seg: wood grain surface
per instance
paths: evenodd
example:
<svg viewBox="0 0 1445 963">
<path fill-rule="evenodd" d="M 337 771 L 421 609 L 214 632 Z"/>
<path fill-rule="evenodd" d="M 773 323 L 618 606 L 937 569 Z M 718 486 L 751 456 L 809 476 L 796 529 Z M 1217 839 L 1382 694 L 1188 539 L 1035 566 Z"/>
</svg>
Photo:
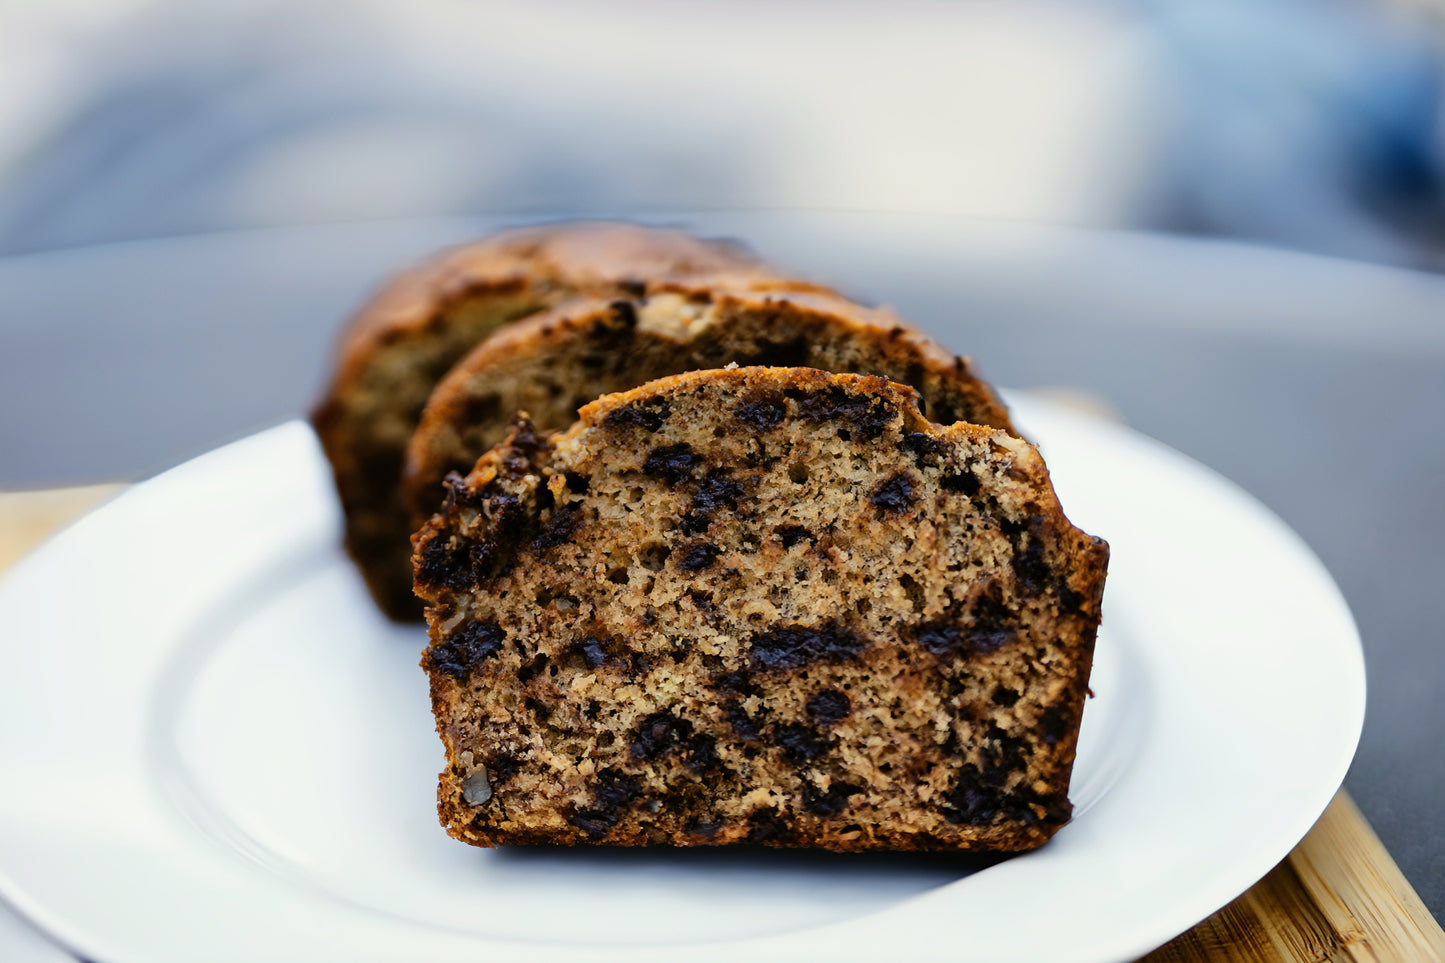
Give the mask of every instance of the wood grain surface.
<svg viewBox="0 0 1445 963">
<path fill-rule="evenodd" d="M 1143 958 L 1148 963 L 1326 963 L 1415 963 L 1445 960 L 1445 934 L 1406 880 L 1345 791 L 1341 790 L 1312 831 L 1276 868 L 1243 895 L 1201 923 Z M 118 492 L 121 486 L 90 487 L 0 494 L 0 571 L 9 566 L 52 533 Z"/>
<path fill-rule="evenodd" d="M 1305 839 L 1259 883 L 1217 913 L 1144 958 L 1147 963 L 1200 963 L 1204 961 L 1292 963 L 1343 961 L 1445 961 L 1445 934 L 1408 883 L 1343 788 Z"/>
</svg>

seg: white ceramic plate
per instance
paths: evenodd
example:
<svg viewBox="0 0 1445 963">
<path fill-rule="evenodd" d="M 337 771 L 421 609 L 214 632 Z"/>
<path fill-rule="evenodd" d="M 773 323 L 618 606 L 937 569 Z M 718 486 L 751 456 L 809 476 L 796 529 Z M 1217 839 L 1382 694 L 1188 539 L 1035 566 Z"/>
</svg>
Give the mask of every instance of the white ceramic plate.
<svg viewBox="0 0 1445 963">
<path fill-rule="evenodd" d="M 1340 785 L 1360 734 L 1365 694 L 1361 651 L 1348 609 L 1319 562 L 1274 515 L 1208 470 L 1135 433 L 1030 399 L 1014 398 L 1020 426 L 1042 445 L 1069 517 L 1113 546 L 1104 618 L 1072 791 L 1077 816 L 1043 850 L 991 865 L 963 859 L 742 851 L 476 850 L 448 839 L 434 819 L 434 779 L 443 761 L 417 660 L 424 633 L 389 625 L 376 614 L 338 546 L 339 520 L 326 469 L 308 427 L 292 422 L 216 451 L 138 486 L 54 539 L 0 585 L 0 894 L 76 951 L 99 961 L 230 960 L 509 960 L 821 959 L 1124 960 L 1151 949 L 1216 910 L 1261 877 L 1304 835 Z"/>
</svg>

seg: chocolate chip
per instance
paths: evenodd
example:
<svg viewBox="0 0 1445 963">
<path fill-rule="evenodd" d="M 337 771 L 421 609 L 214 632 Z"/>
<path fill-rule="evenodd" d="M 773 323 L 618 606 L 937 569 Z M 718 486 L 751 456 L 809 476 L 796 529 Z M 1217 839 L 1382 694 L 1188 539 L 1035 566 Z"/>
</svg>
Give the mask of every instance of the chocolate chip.
<svg viewBox="0 0 1445 963">
<path fill-rule="evenodd" d="M 998 596 L 995 591 L 985 591 L 977 597 L 964 612 L 953 606 L 943 619 L 918 624 L 906 631 L 915 642 L 934 655 L 941 657 L 951 656 L 965 659 L 996 651 L 1018 637 L 1020 629 L 1017 615 Z"/>
<path fill-rule="evenodd" d="M 1082 595 L 1074 590 L 1065 582 L 1060 581 L 1056 583 L 1059 604 L 1059 608 L 1062 613 L 1081 613 L 1084 603 L 1084 599 Z"/>
<path fill-rule="evenodd" d="M 985 825 L 1002 817 L 1031 825 L 1048 824 L 1062 824 L 1068 820 L 1072 808 L 1064 793 L 1041 794 L 1023 787 L 1007 793 L 1004 789 L 1006 772 L 983 770 L 972 764 L 965 764 L 960 770 L 954 785 L 944 796 L 941 808 L 946 819 L 955 824 Z"/>
<path fill-rule="evenodd" d="M 590 809 L 577 809 L 568 819 L 571 824 L 582 830 L 589 836 L 593 838 L 601 838 L 608 834 L 615 826 L 620 819 L 620 814 L 613 811 Z"/>
<path fill-rule="evenodd" d="M 851 424 L 863 440 L 875 440 L 898 416 L 897 411 L 880 398 L 862 394 L 852 394 L 839 387 L 831 387 L 823 391 L 809 393 L 800 398 L 798 408 L 799 416 L 808 421 L 845 420 Z"/>
<path fill-rule="evenodd" d="M 797 724 L 788 724 L 777 727 L 775 734 L 775 740 L 782 748 L 785 756 L 796 762 L 812 761 L 827 752 L 832 746 L 831 741 L 805 726 Z"/>
<path fill-rule="evenodd" d="M 805 786 L 803 794 L 803 804 L 806 809 L 820 816 L 831 817 L 840 815 L 847 806 L 850 798 L 863 792 L 863 788 L 844 782 L 833 781 L 826 791 L 821 792 L 810 784 Z"/>
<path fill-rule="evenodd" d="M 1062 822 L 1068 818 L 1069 806 L 1066 797 L 1043 796 L 1023 786 L 1007 792 L 1005 788 L 1016 774 L 1026 770 L 1031 748 L 1025 740 L 1009 735 L 997 726 L 992 726 L 981 741 L 981 765 L 969 763 L 960 768 L 954 787 L 944 796 L 944 816 L 954 823 L 983 824 L 992 822 L 999 816 L 1032 824 L 1045 820 Z M 1035 807 L 1045 810 L 1042 820 Z"/>
<path fill-rule="evenodd" d="M 415 578 L 421 586 L 443 586 L 456 590 L 467 588 L 496 575 L 509 566 L 514 557 L 518 541 L 522 538 L 530 524 L 528 512 L 517 496 L 505 491 L 493 491 L 480 505 L 487 517 L 486 536 L 474 541 L 455 533 L 437 532 L 420 545 Z"/>
<path fill-rule="evenodd" d="M 779 843 L 786 843 L 794 839 L 794 834 L 784 817 L 776 809 L 762 809 L 749 816 L 750 829 L 745 841 L 752 844 Z"/>
<path fill-rule="evenodd" d="M 569 822 L 593 838 L 599 838 L 608 834 L 621 819 L 621 810 L 640 795 L 641 785 L 635 778 L 613 770 L 605 770 L 596 777 L 590 807 L 577 809 L 569 818 Z"/>
<path fill-rule="evenodd" d="M 500 650 L 506 638 L 504 630 L 495 621 L 471 621 L 459 626 L 446 641 L 433 646 L 429 651 L 428 659 L 432 669 L 463 680 L 481 660 L 495 656 Z"/>
<path fill-rule="evenodd" d="M 711 840 L 724 827 L 725 822 L 707 819 L 698 819 L 688 824 L 684 829 L 685 834 Z"/>
<path fill-rule="evenodd" d="M 799 415 L 806 420 L 819 421 L 845 417 L 860 409 L 866 409 L 870 403 L 870 399 L 849 393 L 841 388 L 834 386 L 821 391 L 808 391 L 804 389 L 789 389 L 788 394 L 798 402 Z"/>
<path fill-rule="evenodd" d="M 931 653 L 940 657 L 952 654 L 971 654 L 966 642 L 966 633 L 962 627 L 952 622 L 935 621 L 918 625 L 913 630 L 914 641 Z"/>
<path fill-rule="evenodd" d="M 868 646 L 868 640 L 842 624 L 829 622 L 816 626 L 791 625 L 775 627 L 753 637 L 750 644 L 749 661 L 753 668 L 764 671 L 791 671 L 816 662 L 844 662 L 855 658 Z"/>
<path fill-rule="evenodd" d="M 824 690 L 813 696 L 808 702 L 806 708 L 809 715 L 815 722 L 824 725 L 831 725 L 845 718 L 851 711 L 851 701 L 845 693 L 837 690 Z"/>
<path fill-rule="evenodd" d="M 490 775 L 491 782 L 494 787 L 505 783 L 521 769 L 523 763 L 516 756 L 506 753 L 497 753 L 486 760 L 486 768 Z"/>
<path fill-rule="evenodd" d="M 1032 754 L 1032 747 L 1020 737 L 1009 735 L 997 725 L 992 725 L 982 741 L 982 762 L 984 771 L 989 773 L 994 782 L 1000 785 L 1004 784 L 1010 775 L 1024 770 L 1027 765 L 1027 757 Z"/>
<path fill-rule="evenodd" d="M 914 628 L 914 640 L 931 653 L 939 657 L 952 656 L 967 659 L 977 654 L 995 651 L 1008 641 L 1009 636 L 1001 632 L 986 629 L 976 633 L 969 628 L 952 622 L 938 621 L 919 625 Z"/>
<path fill-rule="evenodd" d="M 755 431 L 768 431 L 777 426 L 786 415 L 786 405 L 779 400 L 765 399 L 743 403 L 735 409 L 734 416 L 742 425 Z"/>
<path fill-rule="evenodd" d="M 599 639 L 594 636 L 588 636 L 574 644 L 582 656 L 585 665 L 590 669 L 596 669 L 602 667 L 607 662 L 607 656 Z"/>
<path fill-rule="evenodd" d="M 480 508 L 485 502 L 489 492 L 471 489 L 462 473 L 453 469 L 444 475 L 442 484 L 445 494 L 442 511 L 443 514 L 450 514 L 454 508 Z"/>
<path fill-rule="evenodd" d="M 899 472 L 882 482 L 875 490 L 870 499 L 872 504 L 885 513 L 898 513 L 904 511 L 916 501 L 914 478 L 908 472 Z"/>
<path fill-rule="evenodd" d="M 645 717 L 636 728 L 629 749 L 629 756 L 633 762 L 652 762 L 670 753 L 683 755 L 685 765 L 695 773 L 715 768 L 720 761 L 716 751 L 716 738 L 709 733 L 696 731 L 692 721 L 678 718 L 664 709 Z"/>
<path fill-rule="evenodd" d="M 709 514 L 724 508 L 733 509 L 737 508 L 737 500 L 743 495 L 743 485 L 729 476 L 725 469 L 714 469 L 708 473 L 700 484 L 691 504 L 691 511 Z"/>
<path fill-rule="evenodd" d="M 944 449 L 943 443 L 929 434 L 920 432 L 905 434 L 900 444 L 902 449 L 914 455 L 917 460 L 921 462 L 928 456 L 935 456 L 941 454 Z"/>
<path fill-rule="evenodd" d="M 680 572 L 691 573 L 699 571 L 710 566 L 721 553 L 721 549 L 717 545 L 707 542 L 693 542 L 683 546 L 678 553 L 677 567 Z"/>
<path fill-rule="evenodd" d="M 763 730 L 761 724 L 753 718 L 738 700 L 729 700 L 722 705 L 731 727 L 738 738 L 745 742 L 758 742 L 762 740 Z"/>
<path fill-rule="evenodd" d="M 475 545 L 470 540 L 441 531 L 429 538 L 420 546 L 416 568 L 416 580 L 421 585 L 431 587 L 446 587 L 459 591 L 474 582 L 472 561 Z"/>
<path fill-rule="evenodd" d="M 1053 746 L 1063 739 L 1067 732 L 1069 725 L 1065 710 L 1060 706 L 1055 705 L 1047 708 L 1040 717 L 1040 728 L 1045 744 Z"/>
<path fill-rule="evenodd" d="M 975 599 L 971 609 L 971 624 L 969 630 L 969 641 L 974 650 L 981 652 L 994 652 L 1016 637 L 1019 627 L 1017 614 L 1009 608 L 995 592 L 986 591 Z"/>
<path fill-rule="evenodd" d="M 977 495 L 981 486 L 979 479 L 973 472 L 965 468 L 961 470 L 945 474 L 940 481 L 940 485 L 944 490 L 956 493 L 961 493 L 971 498 Z"/>
<path fill-rule="evenodd" d="M 520 417 L 510 425 L 509 435 L 503 443 L 502 452 L 502 468 L 514 479 L 534 472 L 536 463 L 547 447 L 545 436 L 537 432 L 534 425 L 526 418 Z"/>
<path fill-rule="evenodd" d="M 686 744 L 695 729 L 690 721 L 678 718 L 665 710 L 651 714 L 640 722 L 635 732 L 635 737 L 630 747 L 630 755 L 634 761 L 651 761 Z"/>
<path fill-rule="evenodd" d="M 539 554 L 571 540 L 580 522 L 582 502 L 572 502 L 556 507 L 542 524 L 540 530 L 531 543 L 532 549 Z"/>
<path fill-rule="evenodd" d="M 635 730 L 629 753 L 634 762 L 639 762 L 655 760 L 677 745 L 679 738 L 689 736 L 692 731 L 691 722 L 680 720 L 664 710 L 645 717 Z"/>
<path fill-rule="evenodd" d="M 986 785 L 978 768 L 970 764 L 962 767 L 951 790 L 945 795 L 942 810 L 946 819 L 955 824 L 983 825 L 993 822 L 1003 807 L 997 788 Z"/>
<path fill-rule="evenodd" d="M 618 300 L 611 303 L 609 307 L 616 322 L 627 329 L 635 328 L 638 320 L 634 304 L 626 300 Z"/>
<path fill-rule="evenodd" d="M 599 774 L 594 792 L 594 800 L 604 806 L 614 808 L 630 803 L 641 792 L 641 784 L 633 777 L 611 770 L 606 770 Z"/>
<path fill-rule="evenodd" d="M 1045 557 L 1047 525 L 1041 516 L 1034 515 L 1021 525 L 1014 525 L 1017 550 L 1012 560 L 1012 567 L 1025 588 L 1032 593 L 1042 592 L 1052 580 L 1052 574 Z"/>
<path fill-rule="evenodd" d="M 643 466 L 643 473 L 661 479 L 674 486 L 679 485 L 693 477 L 694 470 L 702 463 L 702 458 L 696 454 L 687 443 L 656 447 L 650 452 Z"/>
<path fill-rule="evenodd" d="M 686 766 L 695 773 L 699 773 L 711 770 L 719 766 L 721 761 L 717 753 L 715 736 L 704 732 L 695 733 L 687 743 L 687 759 Z"/>
<path fill-rule="evenodd" d="M 773 531 L 779 535 L 785 549 L 789 549 L 799 542 L 805 539 L 812 540 L 813 536 L 809 530 L 801 526 L 780 526 Z"/>
<path fill-rule="evenodd" d="M 490 524 L 487 538 L 478 544 L 473 552 L 472 565 L 472 578 L 477 581 L 505 570 L 515 558 L 518 543 L 522 540 L 533 521 L 526 508 L 517 496 L 502 491 L 488 499 L 486 511 Z"/>
<path fill-rule="evenodd" d="M 741 483 L 730 477 L 726 469 L 714 469 L 707 474 L 701 482 L 689 505 L 688 513 L 682 520 L 681 527 L 686 534 L 702 534 L 708 529 L 714 514 L 721 510 L 736 510 L 738 499 L 743 495 L 743 487 Z"/>
<path fill-rule="evenodd" d="M 748 695 L 757 693 L 750 673 L 743 671 L 730 671 L 716 674 L 710 684 L 721 692 Z"/>
<path fill-rule="evenodd" d="M 654 432 L 660 429 L 671 413 L 670 404 L 661 398 L 612 409 L 603 419 L 604 427 L 612 429 L 621 429 L 631 427 L 639 427 L 649 432 Z"/>
<path fill-rule="evenodd" d="M 1021 696 L 1019 692 L 998 685 L 991 694 L 991 701 L 995 704 L 1007 708 L 1013 707 L 1019 700 Z"/>
</svg>

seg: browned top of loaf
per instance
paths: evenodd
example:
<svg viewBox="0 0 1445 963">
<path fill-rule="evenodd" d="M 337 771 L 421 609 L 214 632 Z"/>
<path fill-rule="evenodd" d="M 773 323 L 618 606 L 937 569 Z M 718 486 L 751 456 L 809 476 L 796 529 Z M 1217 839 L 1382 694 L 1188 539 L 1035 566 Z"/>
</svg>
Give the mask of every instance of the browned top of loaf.
<svg viewBox="0 0 1445 963">
<path fill-rule="evenodd" d="M 408 447 L 403 490 L 416 528 L 434 512 L 442 497 L 441 481 L 449 470 L 467 472 L 478 457 L 501 439 L 514 413 L 525 409 L 538 429 L 553 430 L 569 426 L 579 406 L 604 394 L 626 390 L 668 375 L 729 365 L 797 366 L 884 376 L 918 390 L 924 415 L 945 425 L 961 420 L 1012 432 L 1007 410 L 989 385 L 977 376 L 968 357 L 956 356 L 888 309 L 864 307 L 825 290 L 784 291 L 728 289 L 680 282 L 664 293 L 633 299 L 578 299 L 506 326 L 472 350 L 437 385 Z"/>
<path fill-rule="evenodd" d="M 804 284 L 784 279 L 738 242 L 722 239 L 702 239 L 678 230 L 610 222 L 570 222 L 517 228 L 441 252 L 393 278 L 355 315 L 345 334 L 338 383 L 347 380 L 347 370 L 373 346 L 427 328 L 452 303 L 493 293 L 504 294 L 529 286 L 556 286 L 580 291 L 629 286 L 666 287 L 671 281 L 706 276 L 741 285 L 784 282 L 791 286 Z"/>
</svg>

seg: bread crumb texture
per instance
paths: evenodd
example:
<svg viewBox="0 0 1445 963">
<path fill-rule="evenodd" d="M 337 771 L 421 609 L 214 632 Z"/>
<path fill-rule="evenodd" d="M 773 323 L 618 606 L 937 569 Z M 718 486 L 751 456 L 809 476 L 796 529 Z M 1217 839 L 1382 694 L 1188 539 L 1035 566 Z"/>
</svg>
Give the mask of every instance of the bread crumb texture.
<svg viewBox="0 0 1445 963">
<path fill-rule="evenodd" d="M 452 368 L 435 389 L 408 445 L 404 487 L 414 531 L 438 509 L 443 497 L 442 479 L 451 471 L 468 472 L 480 456 L 503 439 L 514 413 L 525 410 L 538 430 L 562 430 L 574 423 L 580 409 L 598 397 L 679 373 L 741 365 L 818 368 L 828 371 L 880 375 L 918 390 L 920 410 L 933 421 L 948 425 L 958 420 L 1011 431 L 1007 410 L 990 387 L 975 374 L 968 359 L 951 355 L 930 338 L 885 310 L 865 308 L 826 292 L 735 291 L 705 286 L 640 298 L 578 299 L 511 325 L 479 345 Z M 767 406 L 753 410 L 751 422 L 774 414 Z"/>
<path fill-rule="evenodd" d="M 1004 431 L 962 423 L 943 428 L 920 415 L 915 391 L 879 378 L 796 368 L 745 367 L 672 376 L 591 403 L 565 434 L 543 435 L 524 419 L 465 476 L 449 475 L 446 502 L 415 539 L 416 589 L 426 602 L 431 641 L 423 657 L 447 762 L 438 791 L 440 818 L 452 836 L 476 845 L 534 843 L 812 846 L 833 849 L 1028 849 L 1043 844 L 1070 816 L 1067 791 L 1099 617 L 1108 548 L 1066 521 L 1036 449 Z"/>
</svg>

